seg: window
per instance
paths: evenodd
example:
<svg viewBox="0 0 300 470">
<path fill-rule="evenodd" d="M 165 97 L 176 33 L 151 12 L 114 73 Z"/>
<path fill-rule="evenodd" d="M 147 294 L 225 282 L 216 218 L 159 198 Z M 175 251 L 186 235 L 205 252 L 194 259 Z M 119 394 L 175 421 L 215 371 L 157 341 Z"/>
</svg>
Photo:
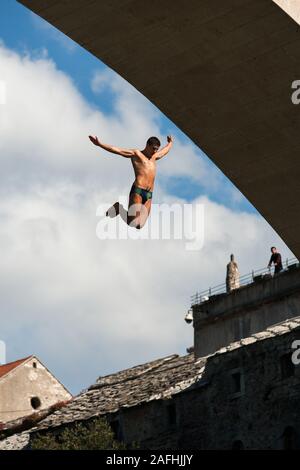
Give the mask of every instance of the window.
<svg viewBox="0 0 300 470">
<path fill-rule="evenodd" d="M 238 319 L 234 321 L 233 326 L 233 340 L 236 341 L 240 340 L 242 335 L 241 334 L 241 329 L 240 320 Z"/>
<path fill-rule="evenodd" d="M 230 386 L 231 394 L 231 398 L 237 398 L 243 395 L 245 391 L 244 376 L 242 368 L 238 368 L 232 369 L 230 372 L 230 379 L 231 383 Z"/>
<path fill-rule="evenodd" d="M 232 392 L 235 393 L 241 392 L 241 376 L 240 372 L 237 372 L 232 374 Z"/>
<path fill-rule="evenodd" d="M 33 364 L 33 368 L 37 368 L 37 363 L 35 362 L 33 362 L 32 366 Z"/>
<path fill-rule="evenodd" d="M 280 357 L 281 376 L 283 380 L 294 375 L 295 367 L 291 358 L 292 354 L 291 352 L 286 354 Z"/>
<path fill-rule="evenodd" d="M 31 405 L 33 409 L 38 409 L 41 405 L 41 399 L 40 401 L 39 397 L 32 397 L 31 400 Z"/>
<path fill-rule="evenodd" d="M 175 426 L 177 422 L 176 404 L 174 403 L 171 403 L 166 406 L 167 411 L 167 417 L 168 425 L 171 426 Z"/>
</svg>

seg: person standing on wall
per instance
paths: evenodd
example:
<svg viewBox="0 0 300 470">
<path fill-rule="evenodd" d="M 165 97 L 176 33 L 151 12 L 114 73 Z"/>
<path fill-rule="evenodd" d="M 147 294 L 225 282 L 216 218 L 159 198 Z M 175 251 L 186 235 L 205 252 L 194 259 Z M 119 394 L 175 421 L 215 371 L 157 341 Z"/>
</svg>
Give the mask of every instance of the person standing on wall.
<svg viewBox="0 0 300 470">
<path fill-rule="evenodd" d="M 268 265 L 269 269 L 273 263 L 275 267 L 275 271 L 274 274 L 276 274 L 283 270 L 281 255 L 277 250 L 277 248 L 273 246 L 272 248 L 271 246 L 271 250 L 272 254 Z"/>
</svg>

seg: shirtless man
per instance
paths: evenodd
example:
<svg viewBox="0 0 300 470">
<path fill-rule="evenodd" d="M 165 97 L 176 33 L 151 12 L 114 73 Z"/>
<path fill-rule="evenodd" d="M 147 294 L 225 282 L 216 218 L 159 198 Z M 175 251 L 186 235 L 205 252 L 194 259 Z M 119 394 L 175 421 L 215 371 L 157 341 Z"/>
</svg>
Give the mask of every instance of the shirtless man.
<svg viewBox="0 0 300 470">
<path fill-rule="evenodd" d="M 130 191 L 129 198 L 128 212 L 118 201 L 106 212 L 106 216 L 114 217 L 120 214 L 121 218 L 129 225 L 137 229 L 141 229 L 144 225 L 149 215 L 151 209 L 152 195 L 156 171 L 156 161 L 167 155 L 173 144 L 173 140 L 172 136 L 167 136 L 167 145 L 160 150 L 160 140 L 156 137 L 150 137 L 147 142 L 144 150 L 134 149 L 125 149 L 105 144 L 99 140 L 97 136 L 88 136 L 93 144 L 100 147 L 109 152 L 120 155 L 126 158 L 130 158 L 135 172 L 135 180 Z"/>
</svg>

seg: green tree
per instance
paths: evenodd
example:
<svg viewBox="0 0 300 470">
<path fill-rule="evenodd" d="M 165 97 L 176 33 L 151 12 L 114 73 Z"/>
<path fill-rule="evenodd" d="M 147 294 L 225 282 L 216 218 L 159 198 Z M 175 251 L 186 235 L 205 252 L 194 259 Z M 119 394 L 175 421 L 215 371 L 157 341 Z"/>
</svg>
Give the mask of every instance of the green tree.
<svg viewBox="0 0 300 470">
<path fill-rule="evenodd" d="M 65 429 L 59 433 L 35 434 L 37 435 L 32 436 L 31 447 L 34 450 L 109 450 L 126 449 L 125 445 L 116 440 L 112 431 L 108 423 L 102 418 L 101 418 L 89 423 L 77 423 L 73 426 Z"/>
</svg>

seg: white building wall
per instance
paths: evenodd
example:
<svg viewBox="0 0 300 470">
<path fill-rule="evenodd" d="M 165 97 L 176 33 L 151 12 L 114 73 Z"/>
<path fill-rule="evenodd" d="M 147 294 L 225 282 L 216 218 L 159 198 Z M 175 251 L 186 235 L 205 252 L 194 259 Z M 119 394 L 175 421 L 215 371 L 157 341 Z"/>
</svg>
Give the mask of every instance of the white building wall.
<svg viewBox="0 0 300 470">
<path fill-rule="evenodd" d="M 0 422 L 5 422 L 16 419 L 23 416 L 29 415 L 36 411 L 46 408 L 60 401 L 68 400 L 73 397 L 40 362 L 37 358 L 33 357 L 26 361 L 14 369 L 4 376 L 0 378 Z M 31 399 L 37 396 L 42 404 L 35 410 L 31 404 Z M 36 368 L 34 366 L 35 362 Z"/>
</svg>

